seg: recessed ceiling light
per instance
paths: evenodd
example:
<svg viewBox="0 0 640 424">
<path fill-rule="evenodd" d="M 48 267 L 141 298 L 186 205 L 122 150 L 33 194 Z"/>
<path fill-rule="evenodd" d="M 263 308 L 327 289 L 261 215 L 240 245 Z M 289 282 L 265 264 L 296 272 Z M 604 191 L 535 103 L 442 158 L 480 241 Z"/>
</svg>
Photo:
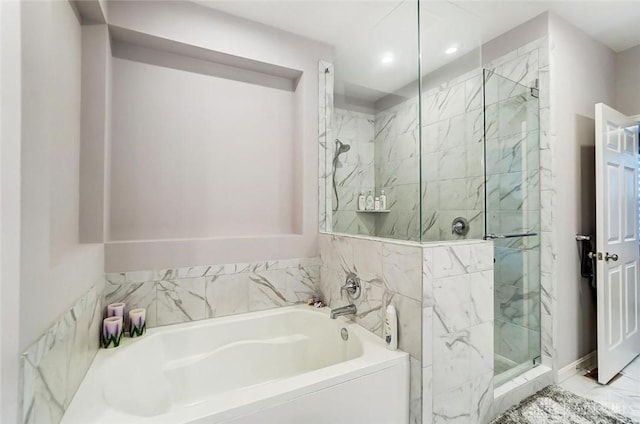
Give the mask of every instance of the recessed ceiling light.
<svg viewBox="0 0 640 424">
<path fill-rule="evenodd" d="M 445 54 L 451 55 L 452 54 L 456 53 L 458 51 L 458 47 L 456 46 L 452 46 L 445 50 Z"/>
<path fill-rule="evenodd" d="M 390 52 L 389 52 L 382 54 L 381 62 L 384 64 L 389 64 L 393 62 L 394 60 L 394 54 Z"/>
</svg>

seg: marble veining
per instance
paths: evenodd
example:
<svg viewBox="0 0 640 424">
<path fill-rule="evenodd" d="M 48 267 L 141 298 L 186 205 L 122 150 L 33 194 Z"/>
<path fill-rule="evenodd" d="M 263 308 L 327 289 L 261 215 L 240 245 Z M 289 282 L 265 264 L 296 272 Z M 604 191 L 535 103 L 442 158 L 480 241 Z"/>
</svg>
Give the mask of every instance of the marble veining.
<svg viewBox="0 0 640 424">
<path fill-rule="evenodd" d="M 548 39 L 542 38 L 487 64 L 486 110 L 483 116 L 482 77 L 479 69 L 423 92 L 422 101 L 422 140 L 417 140 L 414 98 L 375 115 L 373 122 L 375 188 L 384 188 L 393 207 L 391 214 L 374 218 L 372 236 L 411 239 L 421 225 L 423 240 L 448 240 L 457 238 L 451 234 L 451 219 L 464 215 L 472 224 L 468 238 L 481 238 L 484 232 L 484 172 L 482 164 L 484 124 L 486 118 L 487 155 L 487 196 L 493 207 L 488 216 L 489 223 L 500 223 L 491 232 L 501 233 L 527 231 L 541 232 L 539 237 L 500 244 L 470 242 L 422 246 L 420 269 L 421 287 L 404 285 L 401 278 L 414 275 L 413 260 L 408 256 L 392 257 L 397 246 L 381 241 L 382 247 L 373 247 L 337 236 L 321 235 L 320 290 L 331 304 L 340 305 L 350 302 L 338 292 L 346 271 L 363 273 L 366 288 L 362 314 L 354 319 L 377 333 L 385 303 L 404 299 L 417 301 L 422 334 L 416 359 L 421 359 L 423 392 L 421 410 L 423 422 L 485 422 L 507 402 L 502 396 L 496 403 L 493 398 L 494 353 L 510 351 L 516 356 L 525 355 L 524 348 L 540 344 L 543 360 L 554 357 L 552 319 L 555 306 L 552 272 L 555 262 L 551 213 L 556 198 L 551 178 L 551 147 L 555 136 L 549 126 L 548 79 Z M 527 91 L 536 78 L 540 79 L 539 107 L 532 107 Z M 421 152 L 422 181 L 418 182 L 410 165 Z M 508 401 L 524 398 L 524 391 L 516 392 Z M 536 294 L 536 273 L 540 273 L 540 291 Z M 494 275 L 500 285 L 495 287 L 497 296 L 494 302 Z M 357 228 L 354 218 L 349 218 L 351 228 Z M 542 303 L 542 310 L 536 313 L 535 306 Z M 399 264 L 408 259 L 410 266 Z M 525 85 L 515 85 L 503 78 Z"/>
<path fill-rule="evenodd" d="M 32 424 L 58 424 L 64 414 L 99 348 L 99 332 L 102 315 L 102 292 L 104 281 L 100 279 L 36 341 L 21 356 L 20 373 L 22 392 L 20 396 L 22 407 L 22 422 Z"/>
<path fill-rule="evenodd" d="M 430 390 L 433 399 L 422 402 L 430 402 L 433 423 L 447 423 L 452 422 L 471 423 L 486 422 L 490 414 L 493 400 L 494 350 L 493 341 L 493 242 L 456 242 L 423 249 L 423 366 L 430 368 Z"/>
<path fill-rule="evenodd" d="M 336 186 L 332 198 L 333 209 L 332 214 L 332 231 L 340 233 L 347 233 L 369 235 L 375 235 L 375 218 L 369 215 L 356 213 L 359 193 L 375 192 L 374 149 L 374 117 L 373 115 L 337 108 L 333 108 L 333 137 L 350 146 L 348 151 L 339 155 L 330 165 L 334 169 L 332 177 L 335 181 Z M 327 153 L 335 159 L 335 142 L 330 142 L 327 148 Z"/>
<path fill-rule="evenodd" d="M 356 304 L 357 312 L 353 318 L 356 322 L 375 334 L 382 337 L 382 323 L 387 305 L 392 304 L 396 307 L 398 318 L 398 334 L 399 348 L 411 355 L 410 422 L 421 423 L 422 417 L 422 337 L 422 320 L 423 314 L 421 297 L 422 275 L 422 248 L 418 245 L 404 245 L 394 242 L 326 234 L 319 234 L 319 246 L 321 263 L 319 289 L 322 297 L 332 309 L 351 303 Z M 355 272 L 361 279 L 362 295 L 357 299 L 352 299 L 339 290 L 349 272 Z"/>
<path fill-rule="evenodd" d="M 159 281 L 156 285 L 156 313 L 157 325 L 164 325 L 198 320 L 206 318 L 205 313 L 205 277 L 191 278 Z"/>
<path fill-rule="evenodd" d="M 142 307 L 147 309 L 147 326 L 153 327 L 266 309 L 300 303 L 317 294 L 320 275 L 320 263 L 318 258 L 295 258 L 290 259 L 169 269 L 154 271 L 144 271 L 107 274 L 104 295 L 106 303 L 125 302 L 128 308 Z M 145 278 L 152 278 L 152 280 L 139 282 Z M 190 275 L 192 277 L 176 278 Z"/>
</svg>

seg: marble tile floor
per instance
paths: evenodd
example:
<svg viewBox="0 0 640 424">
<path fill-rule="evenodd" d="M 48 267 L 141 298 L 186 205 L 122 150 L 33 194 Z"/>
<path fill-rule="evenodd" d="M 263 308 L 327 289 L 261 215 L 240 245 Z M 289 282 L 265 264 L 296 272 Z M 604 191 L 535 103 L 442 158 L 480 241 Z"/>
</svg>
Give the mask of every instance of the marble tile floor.
<svg viewBox="0 0 640 424">
<path fill-rule="evenodd" d="M 562 388 L 569 390 L 576 394 L 598 402 L 617 412 L 634 420 L 640 422 L 640 356 L 639 356 L 623 370 L 620 375 L 607 385 L 601 385 L 591 378 L 585 376 L 583 372 L 572 377 L 560 384 Z"/>
</svg>

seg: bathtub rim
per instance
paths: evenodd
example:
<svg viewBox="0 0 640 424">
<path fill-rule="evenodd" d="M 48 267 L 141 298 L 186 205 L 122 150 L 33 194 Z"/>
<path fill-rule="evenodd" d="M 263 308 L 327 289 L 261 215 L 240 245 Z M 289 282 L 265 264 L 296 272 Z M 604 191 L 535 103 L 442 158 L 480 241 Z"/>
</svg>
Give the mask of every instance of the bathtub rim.
<svg viewBox="0 0 640 424">
<path fill-rule="evenodd" d="M 194 328 L 213 326 L 222 326 L 229 323 L 255 320 L 263 317 L 286 314 L 295 311 L 302 311 L 329 319 L 329 308 L 318 309 L 305 305 L 293 305 L 279 308 L 151 328 L 143 338 L 124 338 L 119 349 L 100 349 L 74 397 L 63 417 L 62 424 L 89 423 L 116 423 L 123 424 L 167 423 L 175 424 L 177 419 L 186 424 L 202 422 L 208 417 L 214 416 L 223 421 L 244 415 L 271 403 L 281 403 L 347 382 L 352 379 L 361 378 L 392 367 L 403 366 L 409 369 L 409 354 L 405 352 L 387 350 L 382 339 L 353 321 L 343 317 L 336 319 L 351 333 L 357 334 L 363 345 L 363 353 L 359 357 L 325 367 L 278 380 L 243 388 L 244 400 L 238 400 L 238 390 L 222 394 L 216 401 L 212 399 L 186 408 L 171 409 L 167 413 L 150 417 L 143 417 L 124 413 L 111 407 L 102 400 L 102 366 L 111 361 L 113 357 L 125 351 L 128 347 L 162 335 Z M 88 410 L 94 412 L 95 421 L 88 421 Z M 220 404 L 229 405 L 221 410 Z"/>
</svg>

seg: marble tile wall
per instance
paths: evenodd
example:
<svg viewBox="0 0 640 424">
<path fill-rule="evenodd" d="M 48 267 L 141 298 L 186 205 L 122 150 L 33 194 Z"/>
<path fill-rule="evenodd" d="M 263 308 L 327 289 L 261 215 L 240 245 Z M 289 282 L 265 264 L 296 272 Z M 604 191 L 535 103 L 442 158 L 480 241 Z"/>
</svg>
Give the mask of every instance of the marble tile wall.
<svg viewBox="0 0 640 424">
<path fill-rule="evenodd" d="M 99 281 L 87 292 L 56 322 L 21 355 L 21 386 L 22 424 L 56 424 L 60 422 L 65 411 L 71 401 L 99 348 L 100 342 L 99 338 L 102 315 L 102 293 L 104 281 Z"/>
<path fill-rule="evenodd" d="M 421 393 L 422 379 L 422 332 L 421 328 L 422 314 L 422 250 L 421 245 L 339 235 L 320 234 L 319 243 L 321 264 L 320 271 L 320 293 L 330 307 L 334 308 L 346 305 L 353 302 L 358 308 L 354 320 L 370 331 L 382 337 L 382 324 L 385 310 L 388 304 L 392 304 L 396 307 L 398 315 L 399 348 L 411 355 L 411 386 L 410 423 L 421 423 L 422 398 Z M 348 272 L 354 272 L 360 277 L 362 293 L 359 299 L 352 301 L 340 292 Z"/>
<path fill-rule="evenodd" d="M 375 195 L 374 150 L 374 115 L 334 108 L 332 131 L 334 139 L 327 148 L 333 159 L 336 147 L 335 138 L 351 147 L 348 151 L 339 155 L 335 163 L 335 180 L 338 199 L 337 210 L 333 211 L 332 230 L 337 233 L 368 235 L 375 235 L 375 214 L 360 213 L 356 212 L 359 194 L 363 191 L 365 195 L 370 191 Z M 336 207 L 335 193 L 332 193 L 332 206 Z"/>
<path fill-rule="evenodd" d="M 435 88 L 424 92 L 422 98 L 422 139 L 420 140 L 417 98 L 410 99 L 389 109 L 376 114 L 376 150 L 375 161 L 377 190 L 385 190 L 391 206 L 391 214 L 376 216 L 376 236 L 416 241 L 420 223 L 420 199 L 423 205 L 422 224 L 422 241 L 435 241 L 480 238 L 484 233 L 482 208 L 484 199 L 482 157 L 482 83 L 480 72 L 476 70 L 460 76 Z M 470 223 L 470 232 L 465 237 L 452 234 L 451 223 L 458 216 L 465 217 Z M 422 193 L 420 182 L 422 176 Z"/>
<path fill-rule="evenodd" d="M 418 98 L 414 97 L 391 108 L 376 114 L 375 119 L 375 179 L 377 192 L 384 190 L 391 213 L 376 215 L 376 236 L 405 240 L 419 240 L 420 189 L 419 180 L 420 163 L 419 156 L 419 123 Z"/>
<path fill-rule="evenodd" d="M 128 308 L 147 308 L 147 325 L 152 327 L 262 310 L 305 302 L 309 297 L 316 295 L 320 269 L 318 258 L 302 258 L 296 259 L 265 261 L 251 263 L 199 266 L 195 267 L 107 274 L 104 295 L 104 303 L 125 302 Z"/>
<path fill-rule="evenodd" d="M 453 79 L 422 94 L 422 191 L 421 196 L 423 203 L 422 230 L 422 241 L 458 240 L 463 239 L 478 239 L 484 235 L 484 178 L 482 161 L 483 151 L 482 79 L 480 70 L 474 70 Z M 463 217 L 469 221 L 469 233 L 464 236 L 454 234 L 451 229 L 452 222 L 455 217 Z"/>
<path fill-rule="evenodd" d="M 485 423 L 489 418 L 493 401 L 494 354 L 493 349 L 493 242 L 477 241 L 470 242 L 461 241 L 438 245 L 423 245 L 423 330 L 422 334 L 423 398 L 423 423 Z"/>
</svg>

